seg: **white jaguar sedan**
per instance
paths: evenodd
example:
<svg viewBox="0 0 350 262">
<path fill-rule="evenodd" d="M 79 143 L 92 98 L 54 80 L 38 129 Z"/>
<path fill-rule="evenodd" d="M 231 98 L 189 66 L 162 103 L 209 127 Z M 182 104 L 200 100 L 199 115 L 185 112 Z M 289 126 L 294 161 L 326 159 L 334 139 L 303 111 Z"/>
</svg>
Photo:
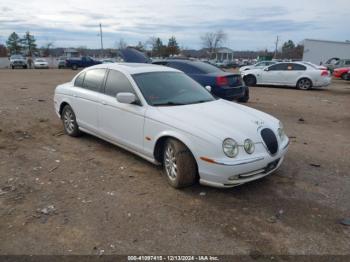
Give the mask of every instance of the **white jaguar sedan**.
<svg viewBox="0 0 350 262">
<path fill-rule="evenodd" d="M 281 122 L 268 114 L 231 102 L 214 98 L 209 91 L 183 73 L 175 69 L 156 65 L 130 63 L 99 64 L 83 70 L 70 82 L 57 86 L 54 98 L 55 109 L 58 115 L 62 119 L 65 132 L 71 136 L 77 136 L 82 132 L 88 133 L 126 149 L 142 157 L 155 164 L 163 165 L 165 174 L 171 186 L 178 188 L 191 185 L 199 179 L 200 184 L 218 187 L 233 187 L 269 175 L 279 167 L 287 151 L 289 140 L 285 134 Z"/>
</svg>

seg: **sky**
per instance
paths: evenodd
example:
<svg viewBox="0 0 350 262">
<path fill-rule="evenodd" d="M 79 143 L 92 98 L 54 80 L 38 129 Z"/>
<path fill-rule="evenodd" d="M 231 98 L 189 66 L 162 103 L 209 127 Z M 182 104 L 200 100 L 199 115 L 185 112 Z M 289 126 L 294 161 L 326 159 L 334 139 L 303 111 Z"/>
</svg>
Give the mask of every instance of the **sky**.
<svg viewBox="0 0 350 262">
<path fill-rule="evenodd" d="M 149 0 L 145 1 L 137 0 L 62 0 L 58 1 L 46 0 L 32 0 L 24 1 L 0 0 L 0 43 L 4 43 L 11 32 L 15 32 L 21 35 L 28 31 L 34 34 L 39 46 L 52 42 L 55 47 L 74 47 L 85 46 L 91 48 L 100 48 L 99 23 L 103 26 L 103 40 L 105 48 L 116 48 L 121 38 L 129 45 L 136 45 L 139 41 L 146 42 L 151 36 L 160 37 L 165 44 L 173 34 L 182 48 L 191 49 L 198 49 L 202 47 L 201 36 L 207 32 L 212 32 L 222 29 L 228 36 L 224 45 L 235 50 L 261 50 L 265 49 L 274 50 L 274 43 L 278 34 L 281 44 L 290 39 L 297 43 L 306 38 L 341 41 L 350 40 L 350 9 L 349 0 L 268 0 L 198 0 L 179 0 L 173 1 Z"/>
</svg>

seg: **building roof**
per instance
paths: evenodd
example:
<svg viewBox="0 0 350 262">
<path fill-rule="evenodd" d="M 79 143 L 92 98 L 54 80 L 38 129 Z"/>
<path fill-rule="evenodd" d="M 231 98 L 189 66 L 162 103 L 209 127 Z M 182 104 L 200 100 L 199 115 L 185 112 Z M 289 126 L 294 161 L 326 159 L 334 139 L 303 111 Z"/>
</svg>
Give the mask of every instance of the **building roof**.
<svg viewBox="0 0 350 262">
<path fill-rule="evenodd" d="M 325 40 L 309 39 L 304 39 L 303 43 L 304 42 L 305 43 L 306 41 L 319 42 L 329 43 L 342 44 L 349 44 L 350 46 L 350 41 L 346 40 L 348 41 L 341 41 Z"/>
</svg>

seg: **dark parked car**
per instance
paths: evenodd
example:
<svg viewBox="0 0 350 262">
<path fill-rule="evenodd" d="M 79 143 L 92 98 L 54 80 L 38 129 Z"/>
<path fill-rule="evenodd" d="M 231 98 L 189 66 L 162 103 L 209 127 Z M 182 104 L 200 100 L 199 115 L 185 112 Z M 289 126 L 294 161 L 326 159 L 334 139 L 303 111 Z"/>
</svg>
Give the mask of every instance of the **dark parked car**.
<svg viewBox="0 0 350 262">
<path fill-rule="evenodd" d="M 153 64 L 168 66 L 182 71 L 192 78 L 205 87 L 210 85 L 212 94 L 218 97 L 229 100 L 237 100 L 240 102 L 247 102 L 249 99 L 249 90 L 247 86 L 245 86 L 240 74 L 230 73 L 232 72 L 226 72 L 219 68 L 210 64 L 198 61 L 171 59 L 173 60 L 168 60 L 153 62 Z"/>
<path fill-rule="evenodd" d="M 101 61 L 95 60 L 93 58 L 86 56 L 87 57 L 83 57 L 66 59 L 65 64 L 65 65 L 67 68 L 71 68 L 74 70 L 78 69 L 79 68 L 83 68 L 99 64 L 103 63 Z"/>
</svg>

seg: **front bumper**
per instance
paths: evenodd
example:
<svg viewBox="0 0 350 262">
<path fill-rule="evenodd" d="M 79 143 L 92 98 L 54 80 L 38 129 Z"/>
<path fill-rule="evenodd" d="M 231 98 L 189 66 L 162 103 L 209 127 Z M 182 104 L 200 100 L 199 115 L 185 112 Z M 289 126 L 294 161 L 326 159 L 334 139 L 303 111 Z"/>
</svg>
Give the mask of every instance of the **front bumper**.
<svg viewBox="0 0 350 262">
<path fill-rule="evenodd" d="M 35 65 L 33 66 L 37 69 L 48 69 L 49 67 L 47 64 L 45 65 Z"/>
<path fill-rule="evenodd" d="M 238 186 L 248 182 L 256 180 L 271 174 L 279 168 L 283 161 L 284 157 L 288 150 L 289 141 L 288 139 L 281 147 L 277 153 L 273 156 L 267 153 L 261 154 L 244 159 L 227 161 L 226 162 L 206 163 L 202 161 L 199 166 L 200 184 L 220 188 L 228 188 Z"/>
</svg>

